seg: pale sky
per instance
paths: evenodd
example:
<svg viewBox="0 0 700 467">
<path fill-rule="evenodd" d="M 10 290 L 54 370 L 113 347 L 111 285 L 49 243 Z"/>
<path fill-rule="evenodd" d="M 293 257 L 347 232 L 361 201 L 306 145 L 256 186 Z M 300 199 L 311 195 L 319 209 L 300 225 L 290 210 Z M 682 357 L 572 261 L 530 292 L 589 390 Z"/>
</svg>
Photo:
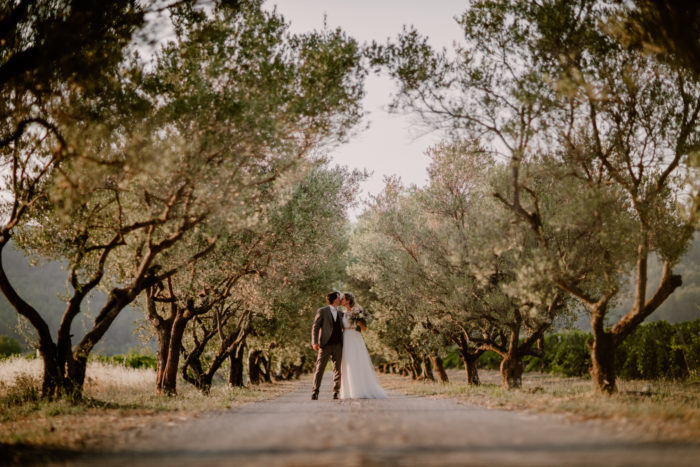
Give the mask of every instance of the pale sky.
<svg viewBox="0 0 700 467">
<path fill-rule="evenodd" d="M 452 43 L 461 39 L 461 31 L 454 18 L 465 10 L 468 2 L 463 0 L 281 0 L 268 0 L 266 7 L 276 5 L 278 10 L 291 24 L 291 31 L 297 33 L 323 28 L 325 14 L 328 29 L 341 28 L 361 42 L 376 40 L 382 42 L 397 35 L 404 25 L 414 25 L 418 31 L 427 36 L 434 47 L 452 49 Z M 384 176 L 398 174 L 405 184 L 423 185 L 427 178 L 426 168 L 428 163 L 425 150 L 440 139 L 436 132 L 427 133 L 418 124 L 414 116 L 390 114 L 386 111 L 394 85 L 388 77 L 371 74 L 367 77 L 364 105 L 370 127 L 331 153 L 332 160 L 337 164 L 370 171 L 373 175 L 362 185 L 363 193 L 362 198 L 379 193 L 382 189 Z M 362 210 L 362 205 L 351 212 L 351 218 L 355 218 Z"/>
</svg>

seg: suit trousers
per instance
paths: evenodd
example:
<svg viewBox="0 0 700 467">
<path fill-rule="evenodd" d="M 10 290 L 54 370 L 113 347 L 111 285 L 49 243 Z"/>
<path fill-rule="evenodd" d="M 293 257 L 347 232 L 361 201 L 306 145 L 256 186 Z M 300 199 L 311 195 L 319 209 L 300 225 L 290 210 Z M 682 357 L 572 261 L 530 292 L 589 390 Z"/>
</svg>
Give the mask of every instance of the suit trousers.
<svg viewBox="0 0 700 467">
<path fill-rule="evenodd" d="M 329 359 L 331 360 L 333 369 L 333 379 L 334 383 L 333 390 L 334 393 L 339 393 L 340 389 L 341 381 L 342 344 L 333 344 L 322 347 L 318 351 L 314 375 L 313 393 L 318 394 L 325 369 Z"/>
</svg>

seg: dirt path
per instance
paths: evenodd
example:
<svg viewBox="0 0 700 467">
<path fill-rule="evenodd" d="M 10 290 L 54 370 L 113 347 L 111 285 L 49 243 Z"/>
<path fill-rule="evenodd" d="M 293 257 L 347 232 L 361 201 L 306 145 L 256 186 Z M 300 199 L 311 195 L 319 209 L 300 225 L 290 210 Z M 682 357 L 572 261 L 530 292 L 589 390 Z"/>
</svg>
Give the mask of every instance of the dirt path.
<svg viewBox="0 0 700 467">
<path fill-rule="evenodd" d="M 108 452 L 95 453 L 73 461 L 70 465 L 128 465 L 133 467 L 151 465 L 375 465 L 607 465 L 698 465 L 700 458 L 700 444 L 644 443 L 630 439 L 628 434 L 615 433 L 598 423 L 572 423 L 559 416 L 529 414 L 469 407 L 450 400 L 392 394 L 385 400 L 334 401 L 330 399 L 330 375 L 326 375 L 320 401 L 310 401 L 310 378 L 305 379 L 297 390 L 270 401 L 252 403 L 239 408 L 145 433 L 133 434 L 127 443 L 121 443 Z"/>
</svg>

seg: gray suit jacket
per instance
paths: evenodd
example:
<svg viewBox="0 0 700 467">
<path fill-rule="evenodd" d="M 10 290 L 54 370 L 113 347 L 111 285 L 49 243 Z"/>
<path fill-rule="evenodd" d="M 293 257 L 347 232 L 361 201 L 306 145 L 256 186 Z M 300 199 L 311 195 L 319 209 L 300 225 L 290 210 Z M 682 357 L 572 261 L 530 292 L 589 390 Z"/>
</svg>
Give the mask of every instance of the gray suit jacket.
<svg viewBox="0 0 700 467">
<path fill-rule="evenodd" d="M 318 309 L 313 323 L 311 337 L 311 345 L 318 344 L 322 346 L 326 345 L 331 336 L 333 329 L 333 318 L 330 305 Z M 342 319 L 342 314 L 338 309 L 337 314 L 337 319 Z"/>
</svg>

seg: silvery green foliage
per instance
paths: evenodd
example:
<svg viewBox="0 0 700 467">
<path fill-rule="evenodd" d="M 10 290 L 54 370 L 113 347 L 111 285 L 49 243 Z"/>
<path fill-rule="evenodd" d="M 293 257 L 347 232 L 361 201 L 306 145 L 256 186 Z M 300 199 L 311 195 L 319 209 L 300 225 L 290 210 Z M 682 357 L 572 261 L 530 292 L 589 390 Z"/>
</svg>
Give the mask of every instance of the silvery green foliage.
<svg viewBox="0 0 700 467">
<path fill-rule="evenodd" d="M 308 171 L 305 160 L 328 143 L 342 137 L 360 116 L 361 72 L 358 45 L 338 30 L 291 37 L 281 17 L 261 11 L 259 2 L 244 2 L 238 11 L 215 10 L 211 16 L 177 17 L 179 36 L 159 53 L 154 64 L 146 70 L 138 61 L 131 64 L 121 88 L 134 89 L 141 99 L 142 113 L 119 113 L 107 121 L 120 119 L 116 130 L 110 126 L 75 150 L 87 155 L 66 168 L 65 174 L 56 174 L 52 198 L 41 208 L 52 213 L 46 217 L 36 245 L 45 254 L 72 256 L 76 233 L 90 237 L 82 247 L 89 250 L 105 243 L 118 229 L 131 225 L 134 229 L 124 233 L 123 245 L 107 267 L 114 279 L 122 283 L 132 277 L 149 242 L 158 242 L 179 233 L 192 244 L 178 243 L 160 254 L 164 264 L 205 247 L 216 238 L 255 228 L 265 222 L 268 204 Z M 78 269 L 89 271 L 98 256 L 95 252 L 82 255 Z M 92 103 L 105 117 L 111 114 L 106 101 Z M 314 99 L 316 91 L 324 94 L 324 100 Z M 320 76 L 328 89 L 318 88 Z"/>
<path fill-rule="evenodd" d="M 61 96 L 63 132 L 59 150 L 73 155 L 58 168 L 41 173 L 31 204 L 20 202 L 26 215 L 8 227 L 23 248 L 43 256 L 68 260 L 72 293 L 59 348 L 71 350 L 70 325 L 87 291 L 97 286 L 109 289 L 108 305 L 97 314 L 94 327 L 79 345 L 76 355 L 83 360 L 122 308 L 145 288 L 155 285 L 212 253 L 219 242 L 234 249 L 269 231 L 270 209 L 293 195 L 294 187 L 311 171 L 327 147 L 343 139 L 362 116 L 360 102 L 364 75 L 358 43 L 339 30 L 292 35 L 280 15 L 263 10 L 259 0 L 237 2 L 235 9 L 217 4 L 211 9 L 199 10 L 189 2 L 174 5 L 170 11 L 176 33 L 174 39 L 159 50 L 153 62 L 146 64 L 137 56 L 120 62 L 117 70 L 106 78 L 99 91 L 88 95 L 67 86 Z M 50 136 L 36 134 L 35 141 L 22 141 L 20 151 L 33 152 L 29 171 L 41 171 L 34 161 L 50 160 L 56 148 Z"/>
<path fill-rule="evenodd" d="M 613 347 L 659 306 L 682 282 L 672 269 L 687 247 L 692 229 L 679 210 L 683 193 L 681 166 L 699 150 L 700 84 L 697 75 L 621 46 L 604 23 L 618 10 L 614 2 L 590 0 L 537 3 L 506 0 L 473 2 L 458 21 L 464 32 L 464 42 L 452 54 L 432 50 L 416 30 L 405 30 L 395 42 L 374 46 L 374 64 L 386 67 L 401 85 L 395 101 L 396 107 L 418 112 L 428 124 L 449 130 L 462 139 L 476 141 L 484 148 L 474 154 L 490 154 L 508 168 L 494 178 L 492 194 L 511 213 L 513 223 L 527 226 L 530 233 L 503 228 L 504 249 L 513 260 L 514 286 L 506 291 L 511 296 L 519 295 L 530 303 L 546 303 L 530 289 L 547 281 L 591 311 L 595 342 L 610 341 Z M 634 305 L 607 335 L 604 329 L 607 309 L 631 275 L 636 285 Z M 647 262 L 651 252 L 664 259 L 664 273 L 658 284 L 650 284 L 647 295 Z M 614 370 L 599 382 L 614 391 Z"/>
<path fill-rule="evenodd" d="M 548 280 L 532 249 L 537 244 L 527 226 L 513 224 L 510 212 L 491 196 L 493 181 L 504 168 L 493 163 L 479 145 L 473 142 L 457 141 L 436 146 L 430 150 L 429 185 L 424 188 L 403 188 L 397 180 L 389 180 L 384 192 L 364 215 L 352 238 L 353 263 L 348 271 L 357 282 L 369 284 L 369 291 L 379 311 L 380 338 L 386 346 L 400 353 L 414 347 L 418 353 L 431 352 L 449 342 L 506 353 L 525 351 L 529 347 L 509 349 L 509 336 L 536 337 L 567 313 L 563 298 Z"/>
<path fill-rule="evenodd" d="M 189 298 L 201 306 L 217 292 L 212 289 L 206 296 L 199 296 L 199 288 L 222 282 L 233 275 L 244 273 L 216 309 L 206 310 L 193 328 L 193 339 L 187 339 L 186 347 L 196 346 L 208 330 L 216 329 L 218 320 L 225 319 L 227 323 L 222 332 L 224 336 L 237 331 L 239 325 L 246 327 L 248 347 L 265 351 L 274 358 L 277 365 L 299 362 L 304 355 L 308 361 L 308 327 L 312 312 L 319 306 L 333 279 L 341 275 L 344 267 L 344 256 L 347 246 L 347 209 L 354 202 L 359 182 L 365 174 L 321 166 L 311 170 L 292 187 L 291 193 L 272 201 L 263 227 L 248 231 L 235 242 L 232 235 L 211 254 L 184 271 L 176 279 L 177 294 L 184 300 Z M 204 355 L 214 355 L 219 351 L 220 341 L 213 338 Z"/>
</svg>

